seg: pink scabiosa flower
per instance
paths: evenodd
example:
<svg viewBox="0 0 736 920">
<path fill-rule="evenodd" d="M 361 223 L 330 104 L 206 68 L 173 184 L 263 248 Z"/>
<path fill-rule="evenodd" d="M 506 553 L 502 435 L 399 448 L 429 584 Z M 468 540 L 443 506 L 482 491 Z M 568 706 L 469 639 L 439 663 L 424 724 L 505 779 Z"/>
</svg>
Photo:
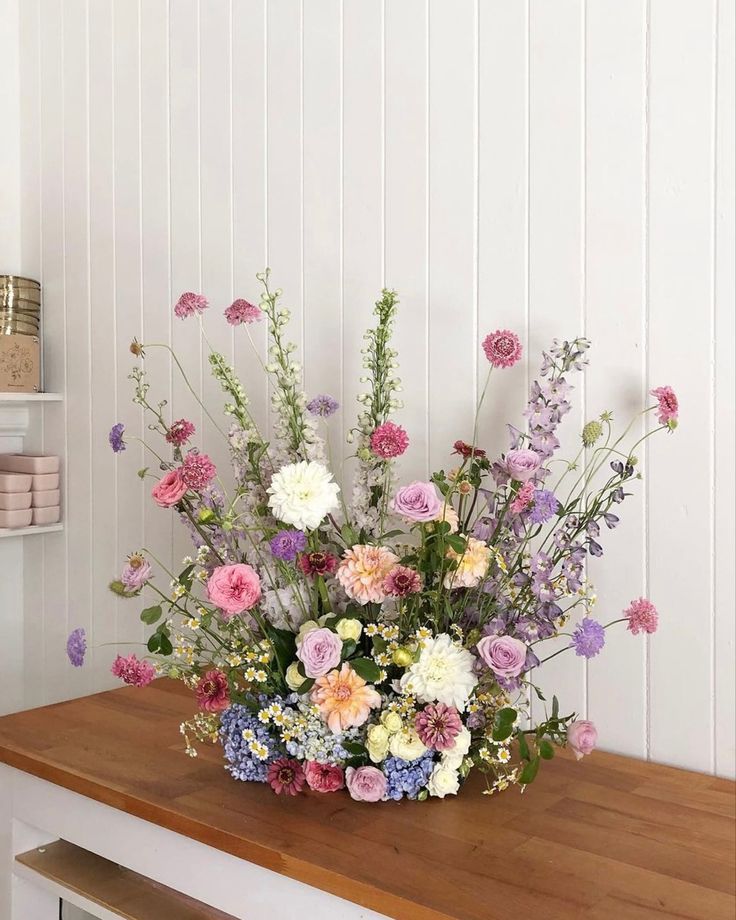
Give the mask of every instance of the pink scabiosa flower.
<svg viewBox="0 0 736 920">
<path fill-rule="evenodd" d="M 118 655 L 112 665 L 111 670 L 112 674 L 120 679 L 125 683 L 132 686 L 141 687 L 147 686 L 156 676 L 156 668 L 148 662 L 137 658 L 134 653 L 126 657 Z"/>
<path fill-rule="evenodd" d="M 511 367 L 521 359 L 522 353 L 522 347 L 518 335 L 508 330 L 499 330 L 488 335 L 484 340 L 482 346 L 488 360 L 493 367 Z"/>
<path fill-rule="evenodd" d="M 177 317 L 184 319 L 196 314 L 201 314 L 209 305 L 207 299 L 203 295 L 190 292 L 185 292 L 180 297 L 174 307 L 174 312 Z"/>
<path fill-rule="evenodd" d="M 510 510 L 514 513 L 520 513 L 527 509 L 531 502 L 534 496 L 535 488 L 532 481 L 526 481 L 519 490 L 516 496 L 510 504 Z"/>
<path fill-rule="evenodd" d="M 313 791 L 324 793 L 335 792 L 345 787 L 343 767 L 314 761 L 307 761 L 304 767 L 304 771 L 307 784 Z"/>
<path fill-rule="evenodd" d="M 409 567 L 398 565 L 391 569 L 384 579 L 383 584 L 383 591 L 387 596 L 400 597 L 404 597 L 411 594 L 420 592 L 422 585 L 421 577 L 417 571 Z"/>
<path fill-rule="evenodd" d="M 260 321 L 263 315 L 261 309 L 244 299 L 236 299 L 224 312 L 227 321 L 230 325 L 235 326 L 242 324 L 249 324 Z"/>
<path fill-rule="evenodd" d="M 347 550 L 337 570 L 337 578 L 348 596 L 362 605 L 369 603 L 381 603 L 385 598 L 384 579 L 399 561 L 398 557 L 386 547 L 358 544 Z"/>
<path fill-rule="evenodd" d="M 304 574 L 310 577 L 322 576 L 334 574 L 338 566 L 338 559 L 332 553 L 318 552 L 300 554 L 298 562 L 301 569 Z"/>
<path fill-rule="evenodd" d="M 207 454 L 201 454 L 192 450 L 184 459 L 181 469 L 181 478 L 188 488 L 198 492 L 205 490 L 216 474 L 216 468 L 210 459 Z"/>
<path fill-rule="evenodd" d="M 304 771 L 299 761 L 289 758 L 280 758 L 273 761 L 268 768 L 267 781 L 276 794 L 296 795 L 301 792 L 306 780 Z"/>
<path fill-rule="evenodd" d="M 673 390 L 670 386 L 663 386 L 651 390 L 650 393 L 658 399 L 657 416 L 658 420 L 662 425 L 666 425 L 672 428 L 676 427 L 678 419 L 679 405 L 677 397 Z"/>
<path fill-rule="evenodd" d="M 172 423 L 166 434 L 166 441 L 178 447 L 184 446 L 195 432 L 195 426 L 189 421 L 185 419 L 181 419 Z"/>
<path fill-rule="evenodd" d="M 408 436 L 404 428 L 388 420 L 374 430 L 370 438 L 370 448 L 374 455 L 383 459 L 391 459 L 401 456 L 406 450 L 409 444 Z"/>
<path fill-rule="evenodd" d="M 225 674 L 216 668 L 205 673 L 199 680 L 195 688 L 195 695 L 199 708 L 210 713 L 220 712 L 228 708 L 230 701 L 228 683 Z"/>
<path fill-rule="evenodd" d="M 657 631 L 658 623 L 658 612 L 655 606 L 647 599 L 640 598 L 632 601 L 630 605 L 624 612 L 624 616 L 628 621 L 627 627 L 631 633 L 635 635 L 641 632 L 652 634 Z"/>
<path fill-rule="evenodd" d="M 416 714 L 414 724 L 417 734 L 426 747 L 439 751 L 443 751 L 454 747 L 456 738 L 463 726 L 457 708 L 440 703 L 429 704 Z"/>
</svg>

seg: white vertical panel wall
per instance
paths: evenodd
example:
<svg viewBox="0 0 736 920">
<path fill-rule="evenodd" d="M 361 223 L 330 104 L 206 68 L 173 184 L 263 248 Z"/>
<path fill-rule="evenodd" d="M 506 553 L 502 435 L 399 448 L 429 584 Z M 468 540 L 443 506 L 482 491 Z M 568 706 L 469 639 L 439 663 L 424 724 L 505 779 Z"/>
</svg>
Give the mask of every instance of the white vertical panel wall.
<svg viewBox="0 0 736 920">
<path fill-rule="evenodd" d="M 612 619 L 634 596 L 650 595 L 661 611 L 661 630 L 648 641 L 613 632 L 607 654 L 590 662 L 558 657 L 541 677 L 564 701 L 599 722 L 604 747 L 724 775 L 734 775 L 734 8 L 730 0 L 554 0 L 145 0 L 2 0 L 4 24 L 19 33 L 17 95 L 5 90 L 2 109 L 19 119 L 18 149 L 6 155 L 12 208 L 3 214 L 2 258 L 44 282 L 47 387 L 65 392 L 65 402 L 32 417 L 27 445 L 65 455 L 65 532 L 3 547 L 3 622 L 14 620 L 0 665 L 18 679 L 5 708 L 34 705 L 106 686 L 113 645 L 96 649 L 82 672 L 67 667 L 62 647 L 69 628 L 83 624 L 95 645 L 139 640 L 137 612 L 105 591 L 127 550 L 151 545 L 165 563 L 185 551 L 185 537 L 146 498 L 134 472 L 151 461 L 136 442 L 114 459 L 105 438 L 115 420 L 139 435 L 142 417 L 129 401 L 130 338 L 175 345 L 214 408 L 217 394 L 206 373 L 206 352 L 195 325 L 172 321 L 171 304 L 182 290 L 204 291 L 214 305 L 207 323 L 213 343 L 235 362 L 251 393 L 255 415 L 265 422 L 268 394 L 244 338 L 216 319 L 235 296 L 257 299 L 255 273 L 268 263 L 293 315 L 293 336 L 303 356 L 308 390 L 338 395 L 343 425 L 353 418 L 363 332 L 381 286 L 397 288 L 402 304 L 396 331 L 412 449 L 400 468 L 407 478 L 448 463 L 453 439 L 470 438 L 473 402 L 483 381 L 480 340 L 497 326 L 515 328 L 527 347 L 523 364 L 496 378 L 481 421 L 482 444 L 493 451 L 504 446 L 504 423 L 518 418 L 542 348 L 555 336 L 593 338 L 592 361 L 562 436 L 567 453 L 575 450 L 581 424 L 608 408 L 624 421 L 655 384 L 671 383 L 681 396 L 681 426 L 640 453 L 644 481 L 623 509 L 623 525 L 606 540 L 606 555 L 589 566 L 605 619 Z M 150 349 L 151 382 L 175 417 L 191 416 L 218 460 L 212 424 L 195 404 L 164 349 Z M 350 453 L 333 434 L 336 463 Z M 257 328 L 256 347 L 265 354 L 264 330 Z"/>
</svg>

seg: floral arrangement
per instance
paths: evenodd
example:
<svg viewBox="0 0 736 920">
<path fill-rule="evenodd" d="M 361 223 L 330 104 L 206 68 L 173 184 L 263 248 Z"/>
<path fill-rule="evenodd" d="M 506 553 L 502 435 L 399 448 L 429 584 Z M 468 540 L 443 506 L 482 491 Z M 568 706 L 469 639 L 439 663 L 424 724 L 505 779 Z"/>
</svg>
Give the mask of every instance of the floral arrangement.
<svg viewBox="0 0 736 920">
<path fill-rule="evenodd" d="M 158 600 L 139 615 L 152 628 L 145 655 L 117 656 L 111 671 L 127 684 L 143 687 L 160 674 L 180 680 L 192 691 L 196 714 L 180 728 L 191 756 L 197 742 L 221 742 L 227 768 L 235 779 L 268 783 L 277 794 L 347 790 L 358 801 L 440 798 L 456 793 L 473 767 L 485 775 L 488 793 L 532 783 L 542 762 L 566 745 L 579 758 L 591 752 L 598 741 L 594 723 L 562 712 L 556 698 L 548 705 L 535 680 L 535 668 L 564 651 L 592 659 L 603 649 L 607 627 L 624 622 L 632 634 L 655 632 L 659 615 L 650 600 L 639 598 L 609 624 L 592 617 L 596 597 L 586 575 L 587 560 L 602 555 L 601 534 L 619 524 L 618 512 L 637 473 L 636 444 L 624 444 L 631 426 L 616 436 L 610 412 L 584 426 L 574 460 L 557 459 L 559 425 L 571 406 L 572 378 L 587 365 L 588 340 L 556 341 L 543 356 L 539 378 L 532 384 L 523 428 L 511 427 L 508 451 L 492 458 L 477 442 L 478 421 L 493 372 L 507 373 L 521 358 L 520 340 L 512 331 L 495 331 L 482 342 L 489 369 L 476 411 L 472 439 L 452 444 L 455 468 L 435 472 L 429 481 L 396 482 L 395 460 L 409 449 L 410 436 L 392 417 L 402 407 L 391 335 L 398 302 L 395 292 L 383 290 L 363 350 L 366 390 L 348 440 L 354 446 L 355 478 L 349 506 L 327 463 L 329 424 L 338 407 L 331 395 L 306 396 L 286 329 L 289 318 L 265 271 L 260 306 L 238 299 L 224 313 L 250 339 L 250 325 L 266 320 L 270 344 L 265 370 L 272 393 L 271 435 L 258 430 L 236 372 L 212 349 L 209 364 L 226 397 L 224 427 L 203 410 L 226 439 L 233 467 L 226 490 L 210 457 L 192 444 L 196 431 L 190 420 L 168 418 L 165 402 L 151 402 L 145 368 L 146 356 L 163 345 L 132 343 L 134 401 L 149 417 L 148 431 L 161 437 L 165 450 L 147 445 L 156 467 L 139 471 L 140 478 L 154 477 L 151 500 L 178 515 L 195 545 L 179 573 L 170 572 L 149 548 L 132 553 L 112 590 L 122 598 L 140 598 L 145 589 Z M 659 424 L 646 434 L 677 427 L 678 403 L 672 388 L 660 386 L 643 414 L 656 413 Z M 208 300 L 186 292 L 173 308 L 177 318 L 201 320 Z M 82 665 L 87 644 L 83 630 L 73 631 L 67 649 L 72 664 Z M 109 434 L 116 453 L 126 450 L 125 427 L 117 423 Z M 545 717 L 531 724 L 529 700 L 537 696 Z M 155 568 L 169 576 L 164 587 L 154 575 Z"/>
</svg>

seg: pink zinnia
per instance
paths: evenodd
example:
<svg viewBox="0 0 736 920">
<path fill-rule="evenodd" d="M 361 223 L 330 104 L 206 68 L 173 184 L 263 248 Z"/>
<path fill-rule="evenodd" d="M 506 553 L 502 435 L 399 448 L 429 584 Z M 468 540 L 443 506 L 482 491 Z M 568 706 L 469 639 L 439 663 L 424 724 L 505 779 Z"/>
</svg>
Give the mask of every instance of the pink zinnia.
<svg viewBox="0 0 736 920">
<path fill-rule="evenodd" d="M 630 606 L 624 612 L 624 617 L 628 620 L 628 624 L 627 628 L 635 635 L 640 632 L 644 632 L 650 634 L 656 632 L 658 625 L 658 613 L 655 606 L 647 599 L 643 598 L 639 598 L 631 602 Z"/>
<path fill-rule="evenodd" d="M 181 419 L 172 423 L 166 434 L 166 441 L 171 444 L 180 447 L 188 441 L 195 432 L 195 426 L 189 421 L 185 419 Z"/>
<path fill-rule="evenodd" d="M 182 319 L 189 317 L 196 314 L 201 314 L 209 305 L 207 299 L 203 295 L 190 292 L 186 292 L 181 295 L 174 308 L 175 315 Z"/>
<path fill-rule="evenodd" d="M 405 430 L 391 421 L 387 421 L 374 430 L 370 438 L 370 446 L 373 453 L 383 459 L 391 459 L 402 455 L 406 450 L 409 444 L 408 436 Z"/>
<path fill-rule="evenodd" d="M 334 792 L 344 788 L 344 772 L 342 767 L 334 765 L 312 761 L 307 761 L 304 767 L 306 781 L 309 787 L 316 792 L 325 793 Z"/>
<path fill-rule="evenodd" d="M 224 312 L 227 322 L 231 325 L 250 324 L 261 320 L 263 314 L 260 308 L 243 299 L 236 299 Z"/>
<path fill-rule="evenodd" d="M 495 367 L 511 367 L 521 359 L 522 353 L 522 347 L 518 335 L 508 330 L 499 330 L 488 335 L 484 340 L 482 346 L 488 361 Z"/>
<path fill-rule="evenodd" d="M 338 560 L 333 554 L 322 552 L 314 552 L 301 554 L 298 561 L 300 567 L 304 574 L 311 577 L 332 574 L 337 570 Z"/>
<path fill-rule="evenodd" d="M 527 481 L 523 485 L 510 505 L 510 510 L 514 513 L 520 513 L 526 509 L 532 501 L 535 491 L 535 487 L 532 481 Z"/>
<path fill-rule="evenodd" d="M 658 408 L 657 417 L 660 424 L 675 427 L 672 423 L 676 423 L 678 419 L 679 406 L 677 397 L 673 390 L 670 386 L 661 386 L 650 391 L 652 395 L 656 397 L 658 401 Z"/>
<path fill-rule="evenodd" d="M 421 740 L 427 747 L 439 751 L 447 750 L 455 747 L 455 739 L 462 729 L 462 723 L 458 711 L 454 706 L 450 706 L 438 702 L 433 704 L 429 704 L 415 716 L 415 729 Z"/>
<path fill-rule="evenodd" d="M 268 769 L 267 780 L 276 794 L 283 794 L 296 795 L 301 792 L 306 779 L 304 771 L 298 760 L 287 758 L 279 758 L 271 763 Z"/>
<path fill-rule="evenodd" d="M 230 702 L 228 684 L 225 674 L 219 670 L 214 669 L 205 673 L 199 680 L 195 688 L 195 694 L 198 706 L 203 710 L 213 713 L 222 711 L 228 708 Z"/>
<path fill-rule="evenodd" d="M 209 484 L 216 474 L 216 467 L 207 455 L 191 452 L 185 457 L 181 470 L 181 476 L 183 481 L 187 487 L 195 491 L 203 491 Z"/>
<path fill-rule="evenodd" d="M 125 683 L 132 686 L 141 687 L 147 686 L 156 676 L 156 669 L 149 662 L 138 659 L 134 653 L 126 657 L 118 655 L 112 665 L 111 670 L 112 674 L 120 679 Z"/>
<path fill-rule="evenodd" d="M 383 589 L 387 596 L 402 597 L 421 591 L 422 582 L 419 573 L 412 568 L 399 565 L 392 569 L 386 576 L 383 583 Z"/>
</svg>

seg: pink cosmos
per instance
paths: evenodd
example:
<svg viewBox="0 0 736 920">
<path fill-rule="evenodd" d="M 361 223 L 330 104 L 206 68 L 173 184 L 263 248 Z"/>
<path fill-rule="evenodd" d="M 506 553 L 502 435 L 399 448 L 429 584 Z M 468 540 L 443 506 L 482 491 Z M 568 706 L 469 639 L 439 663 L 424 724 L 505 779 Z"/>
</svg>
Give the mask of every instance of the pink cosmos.
<svg viewBox="0 0 736 920">
<path fill-rule="evenodd" d="M 388 420 L 374 430 L 370 438 L 370 446 L 373 454 L 383 459 L 391 459 L 402 455 L 406 450 L 409 444 L 408 436 L 404 428 Z"/>
<path fill-rule="evenodd" d="M 202 454 L 192 451 L 184 459 L 181 469 L 181 478 L 188 488 L 198 492 L 205 490 L 216 474 L 216 468 L 210 459 L 207 454 Z"/>
<path fill-rule="evenodd" d="M 208 597 L 222 612 L 226 619 L 250 609 L 256 605 L 261 599 L 261 589 L 259 576 L 250 565 L 242 564 L 219 566 L 214 569 L 207 582 Z"/>
<path fill-rule="evenodd" d="M 455 739 L 462 729 L 462 723 L 458 711 L 454 706 L 449 706 L 437 701 L 437 703 L 429 704 L 415 716 L 414 726 L 419 737 L 426 747 L 439 751 L 448 750 L 455 746 Z"/>
<path fill-rule="evenodd" d="M 532 500 L 534 495 L 535 489 L 533 482 L 527 480 L 523 485 L 510 505 L 510 510 L 514 513 L 521 513 L 528 507 Z"/>
<path fill-rule="evenodd" d="M 223 312 L 226 318 L 228 323 L 233 326 L 244 324 L 250 324 L 261 320 L 263 315 L 260 308 L 243 299 L 237 299 Z"/>
<path fill-rule="evenodd" d="M 168 508 L 177 504 L 187 492 L 187 486 L 182 477 L 180 469 L 176 469 L 165 474 L 153 488 L 151 493 L 154 500 L 160 507 Z"/>
<path fill-rule="evenodd" d="M 325 793 L 334 792 L 344 788 L 344 772 L 341 766 L 320 763 L 315 761 L 307 761 L 304 767 L 306 781 L 309 788 L 316 792 Z"/>
<path fill-rule="evenodd" d="M 660 424 L 665 425 L 674 426 L 678 419 L 679 405 L 677 397 L 673 390 L 670 386 L 661 386 L 650 391 L 652 395 L 656 397 L 658 401 L 658 408 L 657 417 Z"/>
<path fill-rule="evenodd" d="M 518 335 L 508 330 L 499 330 L 490 334 L 484 339 L 482 347 L 488 360 L 493 367 L 511 367 L 521 359 L 522 353 L 522 347 Z"/>
<path fill-rule="evenodd" d="M 120 679 L 125 683 L 132 686 L 141 687 L 147 686 L 156 676 L 156 668 L 148 662 L 137 658 L 134 653 L 126 657 L 118 655 L 112 665 L 111 670 L 112 674 Z"/>
<path fill-rule="evenodd" d="M 628 621 L 627 628 L 635 635 L 641 632 L 651 634 L 657 631 L 658 623 L 658 612 L 655 606 L 647 599 L 640 598 L 632 601 L 630 605 L 624 612 L 624 616 Z"/>
<path fill-rule="evenodd" d="M 177 317 L 184 319 L 196 314 L 201 314 L 209 305 L 207 299 L 203 295 L 190 292 L 186 292 L 182 294 L 174 307 L 174 312 Z"/>
<path fill-rule="evenodd" d="M 301 764 L 297 760 L 288 758 L 279 758 L 270 764 L 267 774 L 267 781 L 276 794 L 296 795 L 301 792 L 306 780 L 305 774 Z"/>
<path fill-rule="evenodd" d="M 422 585 L 421 577 L 417 571 L 409 567 L 398 565 L 391 569 L 384 579 L 383 584 L 383 590 L 386 595 L 396 597 L 403 597 L 411 594 L 420 592 Z"/>
<path fill-rule="evenodd" d="M 214 669 L 205 673 L 199 680 L 195 688 L 195 695 L 199 708 L 210 713 L 220 712 L 228 708 L 230 703 L 228 683 L 225 674 L 219 670 Z"/>
<path fill-rule="evenodd" d="M 189 421 L 185 419 L 181 419 L 172 423 L 166 434 L 166 441 L 171 444 L 180 447 L 188 441 L 195 432 L 195 426 Z"/>
</svg>

